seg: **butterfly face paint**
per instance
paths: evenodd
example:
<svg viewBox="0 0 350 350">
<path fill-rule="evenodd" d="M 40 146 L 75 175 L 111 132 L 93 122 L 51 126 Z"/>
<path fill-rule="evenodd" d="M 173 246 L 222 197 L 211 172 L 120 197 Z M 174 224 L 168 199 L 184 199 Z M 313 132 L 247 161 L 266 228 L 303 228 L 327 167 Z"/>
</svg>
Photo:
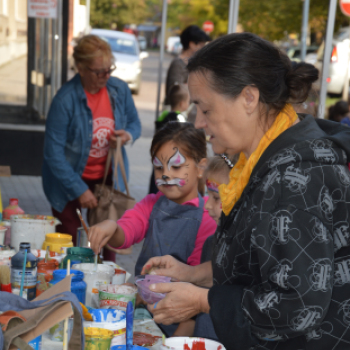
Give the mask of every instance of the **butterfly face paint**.
<svg viewBox="0 0 350 350">
<path fill-rule="evenodd" d="M 156 157 L 154 157 L 153 161 L 153 165 L 156 167 L 161 167 L 162 165 L 161 161 Z"/>
<path fill-rule="evenodd" d="M 208 191 L 212 191 L 218 193 L 219 193 L 218 186 L 219 188 L 219 184 L 213 180 L 207 179 L 206 182 L 206 184 Z"/>
</svg>

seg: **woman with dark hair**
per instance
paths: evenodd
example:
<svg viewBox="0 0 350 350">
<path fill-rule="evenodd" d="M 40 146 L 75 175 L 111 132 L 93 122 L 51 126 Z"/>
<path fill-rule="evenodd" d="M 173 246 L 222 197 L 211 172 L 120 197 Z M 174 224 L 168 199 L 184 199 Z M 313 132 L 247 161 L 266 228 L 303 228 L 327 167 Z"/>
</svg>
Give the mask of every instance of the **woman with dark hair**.
<svg viewBox="0 0 350 350">
<path fill-rule="evenodd" d="M 189 76 L 188 82 L 191 98 L 197 105 L 196 127 L 204 129 L 209 136 L 215 153 L 240 154 L 239 160 L 230 172 L 230 184 L 219 186 L 223 212 L 215 235 L 212 261 L 195 267 L 185 266 L 170 256 L 150 258 L 141 273 L 158 266 L 157 274 L 170 276 L 186 283 L 157 284 L 149 287 L 155 292 L 168 293 L 166 297 L 156 304 L 148 306 L 157 322 L 169 323 L 182 321 L 202 312 L 209 313 L 218 337 L 227 349 L 272 349 L 276 350 L 347 349 L 350 343 L 350 230 L 350 175 L 347 164 L 350 153 L 350 130 L 335 123 L 296 113 L 290 103 L 303 102 L 307 97 L 312 84 L 317 78 L 317 70 L 303 62 L 293 67 L 288 57 L 272 44 L 250 33 L 226 35 L 205 46 L 192 57 L 188 64 Z"/>
</svg>

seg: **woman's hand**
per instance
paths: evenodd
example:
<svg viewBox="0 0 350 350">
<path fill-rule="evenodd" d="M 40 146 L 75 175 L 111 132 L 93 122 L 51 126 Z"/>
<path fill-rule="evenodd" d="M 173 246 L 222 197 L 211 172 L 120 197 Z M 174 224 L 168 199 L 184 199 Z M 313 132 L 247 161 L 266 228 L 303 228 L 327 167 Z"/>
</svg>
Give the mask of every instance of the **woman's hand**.
<svg viewBox="0 0 350 350">
<path fill-rule="evenodd" d="M 188 320 L 195 315 L 202 312 L 208 313 L 210 309 L 208 301 L 208 289 L 199 288 L 189 283 L 176 282 L 174 283 L 163 283 L 153 284 L 150 286 L 150 290 L 160 293 L 167 293 L 165 298 L 154 304 L 148 305 L 148 309 L 153 315 L 155 322 L 167 325 Z"/>
<path fill-rule="evenodd" d="M 183 282 L 191 282 L 191 276 L 193 272 L 193 267 L 186 264 L 180 262 L 170 255 L 165 255 L 167 256 L 155 257 L 150 259 L 144 266 L 140 274 L 147 274 L 151 272 L 154 274 L 159 275 L 167 276 Z"/>
<path fill-rule="evenodd" d="M 81 204 L 82 208 L 86 208 L 90 209 L 95 208 L 98 204 L 98 200 L 90 190 L 91 189 L 87 189 L 85 192 L 78 197 L 79 203 Z"/>
<path fill-rule="evenodd" d="M 124 130 L 114 130 L 112 135 L 110 137 L 109 144 L 111 148 L 116 148 L 117 146 L 117 137 L 120 137 L 122 142 L 122 146 L 128 141 L 130 140 L 130 134 Z"/>
<path fill-rule="evenodd" d="M 107 244 L 107 243 L 113 236 L 116 232 L 118 226 L 116 222 L 112 220 L 106 220 L 91 227 L 89 230 L 88 240 L 90 241 L 91 245 L 91 249 L 97 254 L 100 252 L 101 248 Z"/>
</svg>

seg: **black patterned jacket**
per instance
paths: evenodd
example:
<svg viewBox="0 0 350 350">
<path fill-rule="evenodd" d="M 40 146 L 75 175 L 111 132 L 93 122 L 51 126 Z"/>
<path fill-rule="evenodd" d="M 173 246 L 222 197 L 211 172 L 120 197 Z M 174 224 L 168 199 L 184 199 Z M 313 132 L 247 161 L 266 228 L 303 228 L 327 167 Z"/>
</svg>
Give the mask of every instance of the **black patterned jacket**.
<svg viewBox="0 0 350 350">
<path fill-rule="evenodd" d="M 350 129 L 336 123 L 301 115 L 302 121 L 281 134 L 266 150 L 254 169 L 249 182 L 240 199 L 227 218 L 223 215 L 215 236 L 213 259 L 214 286 L 209 293 L 210 313 L 216 333 L 227 349 L 272 349 L 279 350 L 318 349 L 350 349 L 350 173 L 348 167 L 350 156 Z"/>
</svg>

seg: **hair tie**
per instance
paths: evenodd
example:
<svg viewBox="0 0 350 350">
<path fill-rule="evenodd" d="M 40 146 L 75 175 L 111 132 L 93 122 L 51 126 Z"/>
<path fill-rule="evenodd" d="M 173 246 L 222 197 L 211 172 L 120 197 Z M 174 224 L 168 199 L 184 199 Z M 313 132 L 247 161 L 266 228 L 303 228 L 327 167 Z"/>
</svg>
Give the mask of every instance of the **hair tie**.
<svg viewBox="0 0 350 350">
<path fill-rule="evenodd" d="M 230 160 L 225 154 L 221 154 L 221 156 L 227 164 L 229 167 L 229 168 L 233 168 L 233 166 L 234 166 Z"/>
</svg>

